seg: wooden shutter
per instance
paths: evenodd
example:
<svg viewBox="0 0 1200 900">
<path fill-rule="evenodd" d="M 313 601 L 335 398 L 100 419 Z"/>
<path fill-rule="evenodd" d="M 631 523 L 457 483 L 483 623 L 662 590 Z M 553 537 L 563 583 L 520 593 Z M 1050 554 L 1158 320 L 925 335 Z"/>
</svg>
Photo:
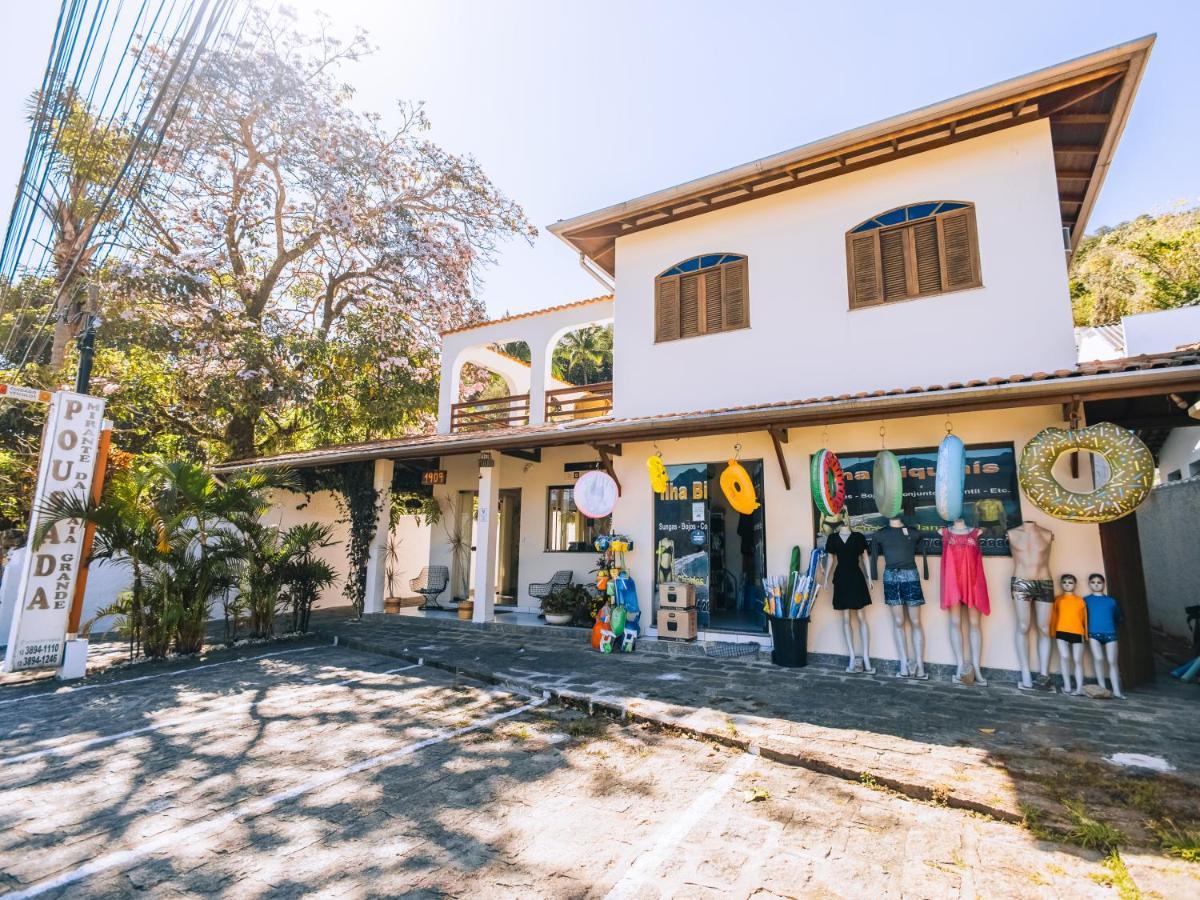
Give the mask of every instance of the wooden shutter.
<svg viewBox="0 0 1200 900">
<path fill-rule="evenodd" d="M 680 318 L 679 314 L 680 292 L 680 277 L 658 279 L 656 286 L 655 314 L 656 318 L 656 341 L 666 341 L 678 339 L 680 335 Z"/>
<path fill-rule="evenodd" d="M 914 248 L 916 293 L 922 295 L 940 292 L 942 287 L 937 223 L 935 219 L 927 219 L 917 222 L 911 229 Z"/>
<path fill-rule="evenodd" d="M 723 288 L 722 292 L 724 324 L 724 329 L 732 329 L 746 327 L 748 322 L 746 298 L 747 294 L 746 278 L 747 272 L 747 262 L 743 260 L 723 265 Z"/>
<path fill-rule="evenodd" d="M 888 301 L 902 299 L 908 296 L 908 290 L 905 260 L 905 229 L 897 229 L 883 232 L 879 235 L 883 292 L 883 300 Z"/>
<path fill-rule="evenodd" d="M 852 306 L 865 305 L 878 302 L 882 298 L 880 289 L 878 231 L 873 231 L 862 234 L 848 236 L 848 258 L 850 297 Z"/>
<path fill-rule="evenodd" d="M 942 248 L 941 280 L 944 290 L 954 290 L 976 286 L 981 283 L 978 273 L 978 261 L 975 246 L 974 210 L 970 208 L 938 216 L 939 236 Z"/>
<path fill-rule="evenodd" d="M 703 273 L 704 302 L 704 317 L 702 331 L 708 333 L 724 330 L 722 308 L 722 278 L 720 268 L 714 268 Z"/>
<path fill-rule="evenodd" d="M 701 274 L 681 276 L 679 292 L 679 336 L 684 338 L 700 334 L 700 314 L 699 299 Z"/>
</svg>

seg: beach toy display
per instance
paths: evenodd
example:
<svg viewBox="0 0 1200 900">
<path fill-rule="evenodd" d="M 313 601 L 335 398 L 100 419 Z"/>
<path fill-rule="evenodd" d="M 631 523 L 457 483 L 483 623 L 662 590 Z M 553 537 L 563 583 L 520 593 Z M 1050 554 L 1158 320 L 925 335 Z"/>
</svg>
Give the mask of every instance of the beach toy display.
<svg viewBox="0 0 1200 900">
<path fill-rule="evenodd" d="M 897 518 L 901 514 L 903 497 L 901 468 L 897 456 L 891 451 L 884 449 L 878 453 L 873 464 L 872 479 L 872 491 L 878 512 L 887 519 Z"/>
<path fill-rule="evenodd" d="M 1105 523 L 1121 518 L 1133 512 L 1148 496 L 1153 486 L 1155 464 L 1152 452 L 1133 432 L 1108 422 L 1077 429 L 1045 428 L 1029 441 L 1022 451 L 1018 465 L 1019 485 L 1034 505 L 1050 515 L 1065 521 L 1085 523 Z M 1054 464 L 1063 454 L 1083 450 L 1098 454 L 1104 458 L 1111 472 L 1109 480 L 1092 493 L 1075 493 L 1063 487 L 1052 474 Z"/>
<path fill-rule="evenodd" d="M 580 476 L 573 490 L 573 499 L 578 510 L 587 518 L 601 518 L 612 513 L 618 494 L 618 488 L 614 479 L 605 472 L 591 469 Z"/>
<path fill-rule="evenodd" d="M 966 467 L 965 458 L 965 448 L 961 439 L 952 434 L 947 434 L 940 444 L 937 456 L 935 482 L 935 502 L 938 515 L 945 521 L 950 523 L 963 517 L 963 497 Z"/>
<path fill-rule="evenodd" d="M 730 459 L 720 477 L 720 487 L 731 508 L 743 515 L 748 515 L 754 512 L 760 506 L 753 483 L 746 469 L 736 459 Z"/>
<path fill-rule="evenodd" d="M 819 566 L 825 555 L 823 550 L 815 547 L 810 554 L 807 568 L 802 574 L 799 570 L 800 549 L 796 546 L 793 550 L 793 568 L 787 576 L 769 577 L 762 580 L 765 595 L 763 610 L 769 617 L 781 619 L 808 619 L 821 586 L 818 576 Z"/>
<path fill-rule="evenodd" d="M 810 467 L 810 484 L 813 501 L 823 516 L 838 516 L 844 506 L 846 492 L 843 472 L 836 455 L 827 449 L 822 449 L 812 456 Z"/>
</svg>

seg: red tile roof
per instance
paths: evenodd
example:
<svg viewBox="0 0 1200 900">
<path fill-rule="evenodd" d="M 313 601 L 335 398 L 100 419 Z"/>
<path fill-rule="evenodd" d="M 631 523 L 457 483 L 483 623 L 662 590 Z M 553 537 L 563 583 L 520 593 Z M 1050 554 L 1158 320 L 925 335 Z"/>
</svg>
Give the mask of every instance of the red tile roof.
<svg viewBox="0 0 1200 900">
<path fill-rule="evenodd" d="M 532 317 L 539 316 L 562 310 L 605 301 L 613 300 L 613 295 L 609 294 L 574 301 L 545 308 L 506 316 L 499 318 L 453 328 L 440 332 L 443 336 Z"/>
</svg>

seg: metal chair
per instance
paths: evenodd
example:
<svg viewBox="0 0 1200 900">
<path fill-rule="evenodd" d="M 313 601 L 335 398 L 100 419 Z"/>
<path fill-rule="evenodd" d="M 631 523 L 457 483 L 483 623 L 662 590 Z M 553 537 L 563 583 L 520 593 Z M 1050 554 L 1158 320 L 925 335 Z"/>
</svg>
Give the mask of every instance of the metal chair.
<svg viewBox="0 0 1200 900">
<path fill-rule="evenodd" d="M 437 597 L 446 590 L 449 580 L 449 569 L 445 566 L 431 566 L 422 568 L 418 576 L 410 581 L 410 589 L 423 596 L 423 603 L 417 608 L 421 610 L 444 610 L 437 601 Z"/>
<path fill-rule="evenodd" d="M 570 585 L 573 577 L 573 570 L 558 570 L 547 583 L 530 583 L 529 588 L 529 593 L 531 597 L 540 601 L 543 600 L 556 590 Z"/>
</svg>

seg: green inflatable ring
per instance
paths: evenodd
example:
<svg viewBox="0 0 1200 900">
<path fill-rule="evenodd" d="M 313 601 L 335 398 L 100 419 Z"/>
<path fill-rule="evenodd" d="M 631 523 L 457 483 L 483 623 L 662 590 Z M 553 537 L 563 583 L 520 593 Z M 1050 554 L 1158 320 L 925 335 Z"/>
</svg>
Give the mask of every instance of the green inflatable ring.
<svg viewBox="0 0 1200 900">
<path fill-rule="evenodd" d="M 898 517 L 901 513 L 903 497 L 901 467 L 898 459 L 894 453 L 886 449 L 880 451 L 875 459 L 872 472 L 872 490 L 877 509 L 882 516 L 889 519 Z"/>
<path fill-rule="evenodd" d="M 1074 430 L 1045 428 L 1023 447 L 1018 468 L 1020 486 L 1035 506 L 1052 516 L 1066 521 L 1086 523 L 1105 523 L 1121 518 L 1133 512 L 1148 496 L 1153 486 L 1155 465 L 1152 453 L 1135 433 L 1111 423 L 1106 422 Z M 1104 457 L 1111 471 L 1111 477 L 1103 486 L 1090 493 L 1075 493 L 1064 488 L 1052 475 L 1053 464 L 1065 453 L 1081 450 L 1090 451 Z"/>
</svg>

